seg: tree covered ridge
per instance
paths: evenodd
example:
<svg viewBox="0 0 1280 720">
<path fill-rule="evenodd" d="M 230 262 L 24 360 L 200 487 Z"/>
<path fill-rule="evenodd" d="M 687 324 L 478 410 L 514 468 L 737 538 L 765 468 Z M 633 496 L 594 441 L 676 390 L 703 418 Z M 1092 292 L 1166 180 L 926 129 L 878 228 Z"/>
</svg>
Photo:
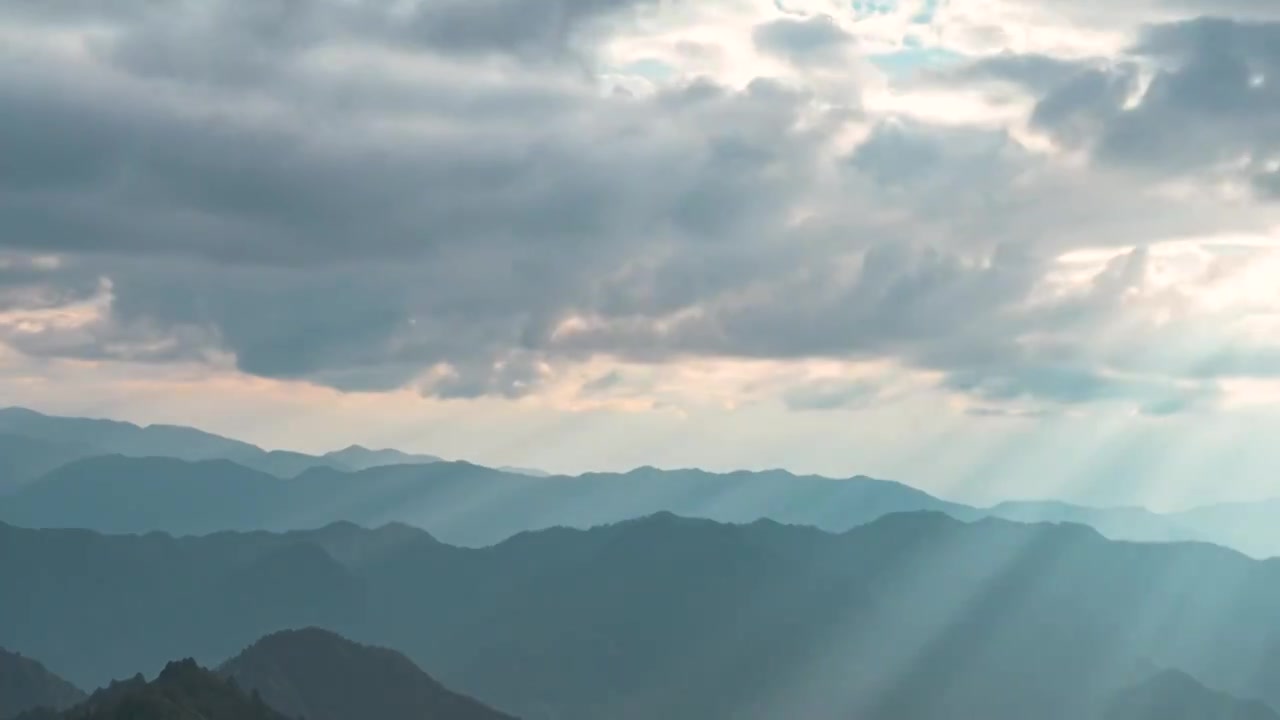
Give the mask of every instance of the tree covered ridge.
<svg viewBox="0 0 1280 720">
<path fill-rule="evenodd" d="M 388 720 L 511 720 L 511 716 L 500 713 L 467 696 L 450 691 L 398 651 L 356 643 L 331 632 L 314 627 L 268 635 L 225 664 L 221 671 L 241 686 L 261 694 L 269 705 L 289 715 L 314 720 L 356 720 L 367 717 Z"/>
<path fill-rule="evenodd" d="M 30 697 L 19 711 L 0 714 L 0 720 L 254 720 L 367 720 L 515 720 L 469 697 L 453 692 L 424 672 L 398 651 L 354 643 L 332 632 L 313 627 L 308 629 L 280 631 L 263 637 L 215 671 L 204 668 L 191 658 L 169 662 L 152 682 L 141 674 L 111 683 L 86 698 L 80 691 L 64 703 L 55 694 L 33 695 L 32 689 L 54 681 L 75 689 L 55 675 L 34 682 L 31 675 L 5 674 L 6 682 L 0 686 L 0 707 L 15 707 L 16 698 Z M 26 662 L 43 670 L 35 661 Z"/>
<path fill-rule="evenodd" d="M 16 720 L 286 720 L 285 716 L 268 707 L 257 693 L 245 693 L 234 682 L 200 666 L 192 658 L 169 663 L 154 681 L 148 682 L 140 675 L 127 680 L 115 682 L 96 692 L 83 702 L 61 713 L 47 709 L 31 711 L 19 716 Z"/>
</svg>

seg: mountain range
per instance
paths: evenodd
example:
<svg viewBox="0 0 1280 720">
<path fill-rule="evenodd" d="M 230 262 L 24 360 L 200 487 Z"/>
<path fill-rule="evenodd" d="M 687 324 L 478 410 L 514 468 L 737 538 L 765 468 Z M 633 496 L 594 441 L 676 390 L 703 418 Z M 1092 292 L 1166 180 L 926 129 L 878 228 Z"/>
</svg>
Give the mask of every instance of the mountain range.
<svg viewBox="0 0 1280 720">
<path fill-rule="evenodd" d="M 446 689 L 399 653 L 383 648 L 360 645 L 320 628 L 274 632 L 213 671 L 202 668 L 192 658 L 171 662 L 149 683 L 140 673 L 127 680 L 113 682 L 91 696 L 56 694 L 15 714 L 2 712 L 18 696 L 35 697 L 48 681 L 27 672 L 0 676 L 0 718 L 22 720 L 283 720 L 287 718 L 321 720 L 515 720 L 475 700 Z M 1279 716 L 1262 702 L 1244 700 L 1208 688 L 1184 672 L 1147 670 L 1135 683 L 1119 688 L 1103 701 L 1099 715 L 1081 720 L 1276 720 Z M 54 678 L 61 686 L 70 687 L 65 681 Z"/>
<path fill-rule="evenodd" d="M 239 718 L 529 720 L 765 718 L 1136 720 L 1208 718 L 1276 720 L 1280 669 L 1280 560 L 1258 560 L 1280 550 L 1279 502 L 1227 504 L 1162 515 L 1139 507 L 1092 508 L 1058 502 L 1010 502 L 983 508 L 945 500 L 904 484 L 861 476 L 838 479 L 771 471 L 721 473 L 641 467 L 629 472 L 550 476 L 355 445 L 319 456 L 271 450 L 189 428 L 52 417 L 12 407 L 0 411 L 0 643 L 0 719 L 147 720 Z M 150 683 L 136 673 L 164 668 Z M 105 688 L 87 697 L 76 688 Z"/>
<path fill-rule="evenodd" d="M 190 659 L 168 662 L 154 680 L 148 682 L 140 672 L 125 680 L 113 681 L 89 697 L 28 659 L 23 661 L 41 672 L 16 672 L 6 660 L 15 656 L 0 654 L 0 720 L 243 720 L 283 720 L 290 717 L 323 720 L 514 720 L 474 700 L 446 689 L 402 655 L 390 650 L 357 644 L 326 630 L 310 628 L 277 632 L 263 638 L 211 672 Z"/>
<path fill-rule="evenodd" d="M 81 530 L 29 530 L 0 525 L 0 575 L 22 592 L 0 593 L 0 644 L 37 658 L 85 688 L 185 655 L 211 665 L 280 628 L 317 626 L 403 653 L 446 686 L 527 720 L 594 718 L 837 718 L 939 720 L 960 717 L 1074 719 L 1097 717 L 1140 667 L 1177 668 L 1220 693 L 1280 704 L 1280 630 L 1273 621 L 1280 598 L 1280 562 L 1255 560 L 1223 548 L 1197 543 L 1146 544 L 1110 541 L 1085 526 L 1018 523 L 991 519 L 966 524 L 940 513 L 892 514 L 840 534 L 764 521 L 739 526 L 662 514 L 587 530 L 556 529 L 524 533 L 491 547 L 473 549 L 450 546 L 403 524 L 368 531 L 346 523 L 311 531 L 231 533 L 177 539 L 163 534 L 108 536 Z"/>
<path fill-rule="evenodd" d="M 167 457 L 192 461 L 229 460 L 243 466 L 283 478 L 292 477 L 315 466 L 354 471 L 382 465 L 431 463 L 441 461 L 438 456 L 406 453 L 391 449 L 374 450 L 356 445 L 317 456 L 288 451 L 266 450 L 254 445 L 183 426 L 167 425 L 140 426 L 123 421 L 49 416 L 23 408 L 0 408 L 0 492 L 17 489 L 56 467 L 78 459 L 112 454 L 133 457 Z"/>
<path fill-rule="evenodd" d="M 749 522 L 762 518 L 841 531 L 896 511 L 935 510 L 968 519 L 982 514 L 974 509 L 941 500 L 901 484 L 865 478 L 841 480 L 795 476 L 785 472 L 716 474 L 699 471 L 662 471 L 646 467 L 628 473 L 532 478 L 461 462 L 383 466 L 352 473 L 314 467 L 287 481 L 225 460 L 191 462 L 169 458 L 134 458 L 107 456 L 78 460 L 55 470 L 0 501 L 0 520 L 27 527 L 77 527 L 109 532 L 165 531 L 175 534 L 205 534 L 222 530 L 286 530 L 320 526 L 340 520 L 370 526 L 401 522 L 425 528 L 449 543 L 472 546 L 490 545 L 523 531 L 562 526 L 585 528 L 665 511 L 728 522 Z"/>
<path fill-rule="evenodd" d="M 764 518 L 839 532 L 893 512 L 940 511 L 962 520 L 997 517 L 1025 522 L 1070 522 L 1090 525 L 1110 538 L 1143 541 L 1203 540 L 1229 546 L 1259 558 L 1280 553 L 1280 527 L 1271 521 L 1280 503 L 1222 505 L 1166 515 L 1139 508 L 1094 508 L 1058 502 L 1012 502 L 981 508 L 942 499 L 900 483 L 864 477 L 838 479 L 795 475 L 781 470 L 717 474 L 699 470 L 661 470 L 646 467 L 623 473 L 590 473 L 574 477 L 541 475 L 531 469 L 517 473 L 393 450 L 371 450 L 357 446 L 316 456 L 273 451 L 188 428 L 45 416 L 25 409 L 0 409 L 0 519 L 28 527 L 79 527 L 109 532 L 167 531 L 176 534 L 201 534 L 223 530 L 280 530 L 316 527 L 342 519 L 370 526 L 399 521 L 423 527 L 449 543 L 473 546 L 493 544 L 519 532 L 559 526 L 586 528 L 664 511 L 736 524 Z"/>
</svg>

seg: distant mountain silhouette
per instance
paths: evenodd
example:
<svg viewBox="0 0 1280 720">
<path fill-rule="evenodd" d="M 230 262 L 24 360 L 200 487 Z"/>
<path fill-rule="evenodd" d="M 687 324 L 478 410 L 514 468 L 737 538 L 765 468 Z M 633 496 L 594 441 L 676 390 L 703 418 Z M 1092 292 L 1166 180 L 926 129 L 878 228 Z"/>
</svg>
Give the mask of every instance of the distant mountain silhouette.
<svg viewBox="0 0 1280 720">
<path fill-rule="evenodd" d="M 1155 513 L 1140 507 L 1124 507 L 1098 508 L 1053 501 L 1018 501 L 1001 503 L 985 510 L 984 515 L 1023 522 L 1061 522 L 1087 524 L 1109 538 L 1151 542 L 1185 541 L 1203 539 L 1202 535 L 1179 523 L 1177 519 Z"/>
<path fill-rule="evenodd" d="M 1103 720 L 1280 720 L 1280 716 L 1263 702 L 1242 700 L 1207 688 L 1190 675 L 1176 671 L 1164 671 L 1134 686 L 1118 692 L 1105 711 Z"/>
<path fill-rule="evenodd" d="M 247 461 L 266 452 L 254 445 L 186 427 L 167 425 L 154 425 L 143 427 L 131 423 L 112 420 L 48 416 L 27 409 L 10 407 L 0 409 L 0 432 L 34 438 L 56 443 L 93 447 L 103 452 L 134 456 L 164 456 L 195 460 L 222 458 Z"/>
<path fill-rule="evenodd" d="M 411 455 L 392 450 L 372 451 L 356 446 L 322 456 L 279 450 L 267 451 L 255 445 L 184 426 L 166 425 L 139 426 L 132 423 L 110 420 L 49 416 L 28 409 L 11 407 L 0 409 L 0 433 L 60 448 L 59 457 L 66 456 L 63 461 L 45 468 L 45 472 L 70 460 L 99 455 L 119 455 L 137 458 L 162 457 L 192 461 L 229 460 L 249 468 L 284 478 L 290 478 L 312 467 L 332 467 L 345 470 L 363 469 L 378 464 L 433 462 L 440 459 L 427 455 Z M 0 480 L 0 493 L 24 483 Z M 0 456 L 8 454 L 10 448 L 22 446 L 0 442 Z M 34 448 L 26 448 L 19 457 L 37 453 Z M 27 472 L 25 481 L 37 476 Z"/>
<path fill-rule="evenodd" d="M 328 631 L 314 628 L 294 631 L 283 631 L 264 638 L 222 666 L 220 672 L 232 678 L 242 688 L 259 692 L 266 703 L 289 717 L 304 717 L 308 720 L 480 720 L 512 720 L 507 716 L 468 697 L 452 692 L 420 670 L 412 661 L 396 651 L 357 644 Z"/>
<path fill-rule="evenodd" d="M 1201 536 L 1225 545 L 1229 545 L 1255 557 L 1280 556 L 1280 500 L 1276 499 L 1267 501 L 1230 503 L 1202 507 L 1171 515 L 1172 520 L 1191 529 Z"/>
<path fill-rule="evenodd" d="M 25 525 L 93 529 L 108 532 L 145 532 L 162 529 L 180 534 L 205 534 L 225 529 L 252 529 L 269 526 L 267 513 L 259 511 L 258 499 L 285 492 L 283 479 L 224 460 L 188 461 L 166 457 L 129 458 L 117 454 L 77 460 L 56 469 L 0 502 L 0 514 Z"/>
<path fill-rule="evenodd" d="M 398 450 L 390 449 L 373 450 L 357 445 L 352 445 L 342 450 L 326 453 L 323 457 L 331 467 L 349 470 L 363 470 L 379 466 L 411 464 L 428 464 L 442 461 L 442 458 L 430 455 L 405 453 Z"/>
<path fill-rule="evenodd" d="M 155 680 L 149 683 L 139 675 L 130 680 L 116 682 L 95 693 L 82 703 L 61 713 L 35 711 L 19 717 L 23 720 L 289 720 L 282 715 L 269 708 L 260 698 L 246 694 L 229 681 L 188 659 L 168 664 Z"/>
<path fill-rule="evenodd" d="M 862 477 L 839 480 L 774 471 L 718 474 L 697 470 L 637 469 L 627 473 L 593 473 L 575 477 L 518 475 L 462 462 L 381 465 L 354 472 L 314 466 L 287 483 L 270 474 L 223 460 L 193 462 L 168 458 L 91 457 L 64 465 L 0 501 L 0 519 L 28 527 L 82 527 L 107 532 L 165 531 L 180 535 L 251 529 L 281 530 L 314 527 L 342 520 L 374 526 L 396 521 L 426 528 L 450 543 L 472 546 L 491 545 L 519 532 L 559 526 L 586 528 L 665 511 L 739 524 L 765 518 L 840 532 L 893 512 L 938 511 L 966 521 L 991 516 L 1026 522 L 1074 522 L 1091 525 L 1111 538 L 1150 541 L 1190 540 L 1200 536 L 1170 519 L 1138 508 L 1089 508 L 1061 503 L 1006 503 L 986 510 L 946 501 L 899 483 Z M 338 458 L 358 457 L 373 462 L 394 459 L 384 451 L 354 451 Z"/>
<path fill-rule="evenodd" d="M 0 720 L 7 720 L 25 711 L 43 707 L 58 710 L 68 708 L 84 699 L 84 693 L 70 683 L 54 674 L 37 661 L 0 649 Z"/>
<path fill-rule="evenodd" d="M 1147 541 L 1203 540 L 1233 547 L 1256 557 L 1280 555 L 1280 526 L 1272 521 L 1280 509 L 1280 502 L 1213 506 L 1176 514 L 1157 514 L 1141 508 L 1093 508 L 1059 502 L 1010 502 L 983 509 L 947 501 L 898 483 L 861 477 L 838 480 L 771 471 L 717 474 L 698 470 L 637 469 L 626 473 L 590 473 L 575 477 L 554 476 L 524 468 L 488 469 L 464 462 L 445 462 L 434 456 L 353 446 L 321 456 L 271 450 L 189 428 L 173 426 L 140 426 L 115 421 L 52 417 L 19 408 L 0 409 L 0 519 L 36 527 L 79 526 L 108 531 L 202 533 L 225 529 L 282 529 L 312 527 L 346 519 L 370 526 L 397 521 L 423 526 L 450 542 L 467 545 L 493 544 L 517 532 L 559 526 L 584 528 L 664 511 L 736 523 L 766 518 L 839 532 L 892 512 L 943 511 L 963 521 L 992 516 L 1024 522 L 1076 522 L 1090 525 L 1112 539 Z M 307 493 L 296 493 L 277 486 L 245 487 L 246 474 L 223 464 L 225 493 L 243 493 L 240 513 L 190 515 L 193 499 L 179 497 L 187 490 L 206 498 L 209 490 L 187 482 L 189 471 L 176 464 L 129 467 L 113 460 L 95 468 L 96 457 L 113 454 L 144 461 L 155 456 L 194 462 L 223 460 L 279 478 L 307 477 Z M 117 497 L 86 513 L 74 510 L 75 501 L 62 510 L 65 498 L 47 488 L 34 490 L 25 498 L 13 500 L 4 497 L 79 459 L 88 462 L 60 474 L 61 487 L 81 493 L 69 476 L 86 483 L 110 476 Z M 151 514 L 135 508 L 135 495 L 148 494 L 156 482 L 170 482 L 172 507 L 150 499 Z M 206 475 L 208 468 L 195 468 L 189 474 Z M 352 483 L 371 486 L 352 491 Z"/>
<path fill-rule="evenodd" d="M 551 477 L 552 473 L 534 468 L 530 468 L 511 466 L 498 466 L 497 470 L 508 473 L 532 477 L 541 478 Z"/>
<path fill-rule="evenodd" d="M 0 496 L 14 492 L 58 467 L 82 458 L 104 454 L 101 450 L 87 445 L 62 443 L 16 435 L 0 433 Z"/>
<path fill-rule="evenodd" d="M 185 655 L 216 663 L 274 629 L 315 626 L 403 652 L 443 685 L 528 720 L 616 718 L 778 718 L 889 720 L 1013 719 L 1068 720 L 1097 717 L 1140 660 L 1181 669 L 1230 695 L 1280 702 L 1280 627 L 1273 621 L 1280 602 L 1280 566 L 1209 545 L 1115 543 L 1080 525 L 1026 525 L 991 519 L 965 524 L 938 513 L 892 514 L 839 535 L 767 521 L 732 526 L 665 513 L 585 531 L 562 529 L 525 533 L 492 547 L 463 550 L 401 525 L 366 532 L 347 524 L 281 535 L 260 532 L 177 539 L 162 535 L 104 536 L 82 531 L 24 530 L 0 525 L 0 578 L 21 591 L 0 593 L 0 643 L 43 659 L 86 686 Z"/>
<path fill-rule="evenodd" d="M 538 478 L 513 474 L 461 462 L 379 466 L 353 473 L 314 467 L 288 481 L 223 460 L 191 462 L 167 458 L 134 458 L 110 456 L 85 459 L 63 466 L 0 501 L 0 520 L 27 527 L 76 527 L 108 532 L 168 532 L 179 535 L 205 534 L 222 530 L 283 530 L 322 526 L 339 520 L 371 527 L 398 521 L 425 528 L 449 543 L 471 546 L 491 545 L 523 531 L 562 526 L 585 528 L 666 511 L 740 524 L 766 517 L 782 522 L 842 531 L 893 512 L 932 510 L 970 519 L 981 514 L 973 508 L 940 500 L 904 484 L 859 477 L 842 480 L 797 476 L 780 471 L 715 474 L 699 470 L 664 471 L 645 467 L 627 473 Z"/>
</svg>

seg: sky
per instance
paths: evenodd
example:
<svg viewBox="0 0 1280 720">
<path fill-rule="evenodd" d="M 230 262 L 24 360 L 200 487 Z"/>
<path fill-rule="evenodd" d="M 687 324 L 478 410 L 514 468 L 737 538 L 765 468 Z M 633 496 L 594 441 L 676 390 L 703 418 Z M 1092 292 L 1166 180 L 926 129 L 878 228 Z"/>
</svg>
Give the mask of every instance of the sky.
<svg viewBox="0 0 1280 720">
<path fill-rule="evenodd" d="M 797 472 L 894 478 L 960 501 L 1042 498 L 1167 508 L 1280 494 L 1280 210 L 1280 2 L 1258 0 L 185 0 L 17 0 L 0 6 L 0 402 L 55 413 L 193 425 L 274 448 L 322 451 L 357 443 L 564 472 L 637 467 L 786 468 Z"/>
</svg>

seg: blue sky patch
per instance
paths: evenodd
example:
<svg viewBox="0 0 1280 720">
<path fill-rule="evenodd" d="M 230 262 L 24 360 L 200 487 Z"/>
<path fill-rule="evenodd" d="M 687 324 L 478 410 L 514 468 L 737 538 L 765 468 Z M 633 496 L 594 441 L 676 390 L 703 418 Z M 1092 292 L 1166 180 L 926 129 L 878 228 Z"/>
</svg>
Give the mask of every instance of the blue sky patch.
<svg viewBox="0 0 1280 720">
<path fill-rule="evenodd" d="M 909 46 L 901 50 L 885 53 L 873 54 L 868 56 L 869 61 L 890 75 L 903 75 L 927 68 L 934 68 L 956 62 L 963 58 L 962 54 L 940 48 L 913 47 Z"/>
<path fill-rule="evenodd" d="M 620 66 L 617 71 L 623 74 L 639 76 L 655 82 L 669 79 L 675 75 L 675 68 L 670 64 L 655 58 L 642 58 L 642 59 Z"/>
<path fill-rule="evenodd" d="M 923 24 L 927 25 L 932 23 L 941 5 L 941 0 L 926 0 L 924 7 L 910 20 L 914 24 Z"/>
<path fill-rule="evenodd" d="M 856 18 L 860 19 L 864 18 L 891 14 L 897 9 L 897 0 L 853 0 L 851 6 Z"/>
<path fill-rule="evenodd" d="M 852 0 L 850 6 L 856 19 L 862 19 L 893 14 L 899 9 L 900 0 Z M 923 7 L 910 19 L 913 24 L 931 24 L 942 3 L 942 0 L 925 0 Z"/>
</svg>

